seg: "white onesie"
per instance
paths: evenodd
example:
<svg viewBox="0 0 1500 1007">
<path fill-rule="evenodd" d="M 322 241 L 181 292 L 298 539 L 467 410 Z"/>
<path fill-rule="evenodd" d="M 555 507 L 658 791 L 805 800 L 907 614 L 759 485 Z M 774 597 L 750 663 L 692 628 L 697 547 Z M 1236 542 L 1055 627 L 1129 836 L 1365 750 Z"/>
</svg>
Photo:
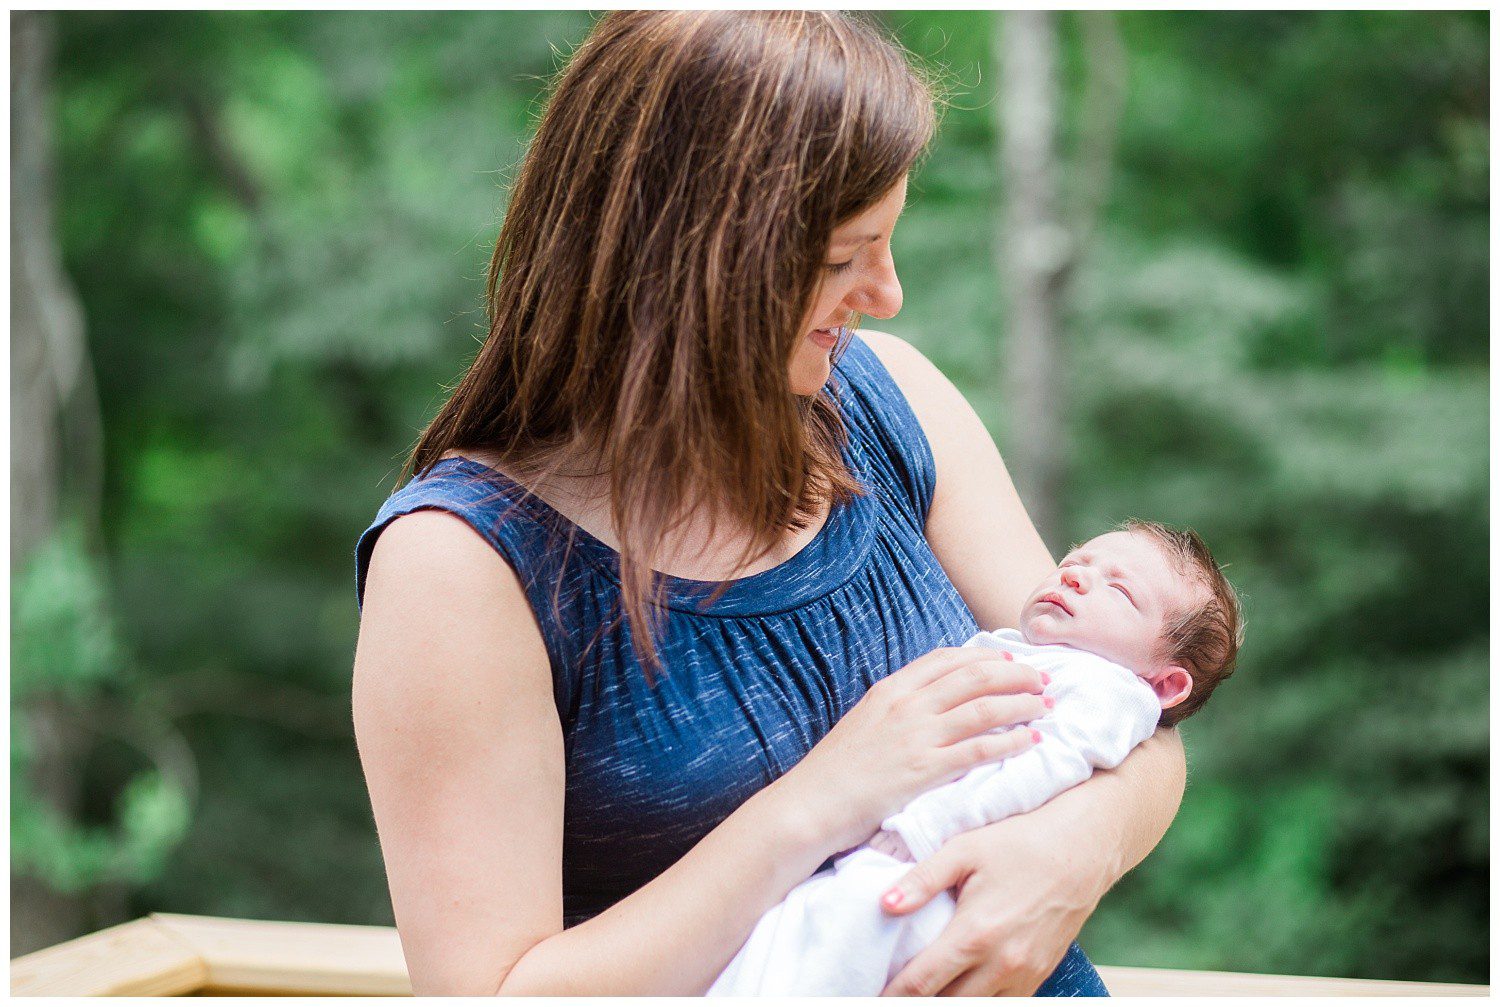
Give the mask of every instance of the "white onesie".
<svg viewBox="0 0 1500 1007">
<path fill-rule="evenodd" d="M 1130 670 L 1096 655 L 1064 646 L 1032 646 L 1015 630 L 979 633 L 964 644 L 1010 651 L 1017 660 L 1051 676 L 1043 694 L 1056 700 L 1052 711 L 1029 725 L 1040 732 L 1042 740 L 1015 757 L 974 768 L 959 779 L 919 795 L 883 823 L 883 828 L 900 834 L 918 862 L 928 858 L 955 834 L 1035 809 L 1059 793 L 1087 779 L 1095 768 L 1113 768 L 1156 728 L 1162 709 L 1152 689 Z M 709 989 L 708 996 L 787 995 L 878 995 L 901 968 L 945 928 L 957 903 L 947 891 L 905 917 L 888 915 L 880 905 L 881 896 L 913 866 L 862 846 L 795 887 L 782 902 L 765 912 L 742 948 Z"/>
</svg>

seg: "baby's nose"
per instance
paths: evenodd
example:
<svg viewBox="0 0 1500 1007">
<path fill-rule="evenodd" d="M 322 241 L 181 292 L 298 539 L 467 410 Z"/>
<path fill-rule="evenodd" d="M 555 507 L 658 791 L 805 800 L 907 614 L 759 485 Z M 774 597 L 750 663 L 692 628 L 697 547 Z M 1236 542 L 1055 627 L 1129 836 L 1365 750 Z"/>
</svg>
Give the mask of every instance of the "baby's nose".
<svg viewBox="0 0 1500 1007">
<path fill-rule="evenodd" d="M 1082 579 L 1073 569 L 1064 569 L 1061 574 L 1062 583 L 1072 588 L 1076 591 L 1082 590 Z"/>
</svg>

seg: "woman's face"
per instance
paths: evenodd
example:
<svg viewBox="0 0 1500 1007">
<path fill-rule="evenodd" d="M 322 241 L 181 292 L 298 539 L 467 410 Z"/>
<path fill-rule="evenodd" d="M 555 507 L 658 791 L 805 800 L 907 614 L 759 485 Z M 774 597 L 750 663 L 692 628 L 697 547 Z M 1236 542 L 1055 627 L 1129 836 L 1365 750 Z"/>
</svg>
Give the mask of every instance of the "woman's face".
<svg viewBox="0 0 1500 1007">
<path fill-rule="evenodd" d="M 835 228 L 827 250 L 823 277 L 809 313 L 803 320 L 802 333 L 789 363 L 790 384 L 795 395 L 804 396 L 815 395 L 827 381 L 831 370 L 830 354 L 837 343 L 837 329 L 850 323 L 856 313 L 882 319 L 894 316 L 901 309 L 902 293 L 891 254 L 890 239 L 906 198 L 907 180 L 905 176 L 876 204 Z"/>
</svg>

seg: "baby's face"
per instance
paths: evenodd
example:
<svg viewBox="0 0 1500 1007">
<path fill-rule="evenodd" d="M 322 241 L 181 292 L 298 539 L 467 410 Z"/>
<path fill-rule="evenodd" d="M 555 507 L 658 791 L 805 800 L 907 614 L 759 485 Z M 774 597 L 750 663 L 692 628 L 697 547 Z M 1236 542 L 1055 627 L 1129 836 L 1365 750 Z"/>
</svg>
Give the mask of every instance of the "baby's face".
<svg viewBox="0 0 1500 1007">
<path fill-rule="evenodd" d="M 1086 542 L 1065 556 L 1057 569 L 1036 588 L 1023 606 L 1019 629 L 1028 641 L 1037 645 L 1064 644 L 1099 655 L 1147 677 L 1165 665 L 1161 645 L 1168 620 L 1197 600 L 1203 589 L 1176 571 L 1156 541 L 1145 533 L 1111 532 Z"/>
</svg>

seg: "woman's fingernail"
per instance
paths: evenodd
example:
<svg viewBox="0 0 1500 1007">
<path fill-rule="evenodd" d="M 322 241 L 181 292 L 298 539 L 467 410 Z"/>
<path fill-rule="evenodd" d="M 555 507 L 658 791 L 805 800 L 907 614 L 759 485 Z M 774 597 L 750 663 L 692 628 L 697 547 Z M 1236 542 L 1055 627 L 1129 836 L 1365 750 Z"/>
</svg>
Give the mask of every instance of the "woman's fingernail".
<svg viewBox="0 0 1500 1007">
<path fill-rule="evenodd" d="M 1014 657 L 1012 653 L 1004 651 L 1002 651 L 1001 654 L 1002 659 L 1009 661 L 1013 661 Z"/>
<path fill-rule="evenodd" d="M 1050 675 L 1044 672 L 1040 672 L 1040 677 L 1042 684 L 1045 686 L 1051 683 L 1051 679 Z"/>
<path fill-rule="evenodd" d="M 1044 706 L 1049 709 L 1055 707 L 1055 700 L 1053 697 L 1045 696 L 1041 699 Z"/>
<path fill-rule="evenodd" d="M 1041 740 L 1041 736 L 1039 731 L 1035 729 L 1030 729 L 1031 737 L 1033 743 L 1039 743 Z"/>
<path fill-rule="evenodd" d="M 902 892 L 898 889 L 894 889 L 885 894 L 883 900 L 884 904 L 890 907 L 895 907 L 900 905 L 903 897 Z"/>
</svg>

